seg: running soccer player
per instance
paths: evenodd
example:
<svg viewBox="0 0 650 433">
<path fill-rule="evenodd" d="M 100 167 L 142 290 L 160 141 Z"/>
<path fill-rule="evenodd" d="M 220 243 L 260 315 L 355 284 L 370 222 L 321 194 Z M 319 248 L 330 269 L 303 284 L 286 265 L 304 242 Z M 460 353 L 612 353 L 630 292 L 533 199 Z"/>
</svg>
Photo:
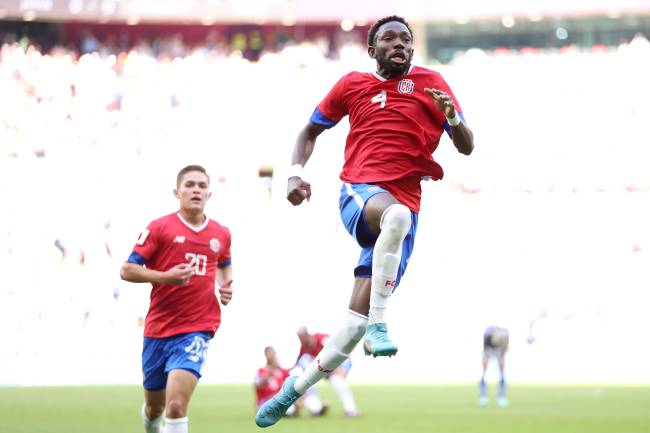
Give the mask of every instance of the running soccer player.
<svg viewBox="0 0 650 433">
<path fill-rule="evenodd" d="M 376 73 L 351 72 L 341 78 L 315 109 L 310 120 L 298 135 L 292 157 L 292 169 L 289 175 L 287 198 L 295 207 L 311 197 L 311 185 L 301 178 L 302 169 L 312 154 L 317 138 L 323 131 L 336 125 L 344 116 L 349 115 L 350 127 L 345 149 L 345 161 L 340 177 L 343 182 L 339 205 L 342 219 L 347 229 L 363 249 L 354 272 L 355 278 L 348 314 L 342 327 L 334 333 L 311 365 L 298 377 L 289 377 L 278 394 L 261 407 L 256 417 L 256 423 L 263 428 L 276 423 L 287 408 L 313 385 L 343 362 L 362 338 L 365 354 L 376 356 L 393 356 L 399 348 L 387 335 L 385 312 L 389 298 L 399 284 L 413 249 L 420 205 L 422 179 L 441 179 L 444 171 L 432 156 L 444 131 L 449 134 L 456 149 L 467 156 L 473 151 L 473 136 L 463 119 L 460 106 L 447 83 L 438 72 L 411 65 L 413 53 L 413 33 L 405 20 L 397 15 L 380 19 L 372 26 L 368 35 L 368 53 L 376 62 Z"/>
<path fill-rule="evenodd" d="M 509 347 L 509 331 L 505 328 L 494 326 L 490 326 L 485 330 L 483 338 L 482 374 L 479 386 L 479 405 L 484 406 L 488 404 L 489 400 L 485 376 L 490 360 L 497 360 L 500 374 L 500 379 L 496 403 L 502 407 L 508 406 L 509 402 L 506 396 L 505 365 L 505 356 Z"/>
<path fill-rule="evenodd" d="M 120 277 L 128 282 L 152 284 L 150 307 L 145 322 L 142 358 L 143 381 L 145 401 L 141 412 L 145 433 L 188 433 L 188 403 L 200 377 L 210 339 L 214 336 L 221 322 L 221 311 L 215 292 L 215 279 L 218 284 L 221 304 L 226 305 L 232 300 L 231 236 L 228 229 L 205 216 L 204 208 L 210 196 L 210 179 L 205 169 L 197 165 L 191 165 L 179 170 L 174 194 L 181 204 L 178 211 L 155 220 L 141 233 L 131 254 L 121 268 Z"/>
</svg>

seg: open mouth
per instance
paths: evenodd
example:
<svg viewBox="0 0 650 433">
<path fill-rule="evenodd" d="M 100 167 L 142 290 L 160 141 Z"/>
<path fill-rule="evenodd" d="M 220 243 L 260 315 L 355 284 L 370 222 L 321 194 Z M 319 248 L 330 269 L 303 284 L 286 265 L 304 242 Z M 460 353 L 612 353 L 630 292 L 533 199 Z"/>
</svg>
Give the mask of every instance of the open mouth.
<svg viewBox="0 0 650 433">
<path fill-rule="evenodd" d="M 395 63 L 402 64 L 406 63 L 406 55 L 402 52 L 395 52 L 397 53 L 393 53 L 390 57 L 390 60 L 394 62 Z"/>
<path fill-rule="evenodd" d="M 201 202 L 201 198 L 197 197 L 194 197 L 190 199 L 192 200 L 190 201 L 199 203 Z"/>
</svg>

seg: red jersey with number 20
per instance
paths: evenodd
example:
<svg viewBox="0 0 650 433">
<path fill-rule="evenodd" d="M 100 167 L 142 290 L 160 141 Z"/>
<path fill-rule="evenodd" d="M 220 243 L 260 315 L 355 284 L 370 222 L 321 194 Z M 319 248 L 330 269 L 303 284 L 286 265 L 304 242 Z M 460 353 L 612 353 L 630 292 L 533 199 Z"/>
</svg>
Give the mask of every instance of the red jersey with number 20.
<svg viewBox="0 0 650 433">
<path fill-rule="evenodd" d="M 143 257 L 147 268 L 164 272 L 181 263 L 187 263 L 194 269 L 194 274 L 185 285 L 154 284 L 151 293 L 149 310 L 145 322 L 144 337 L 162 338 L 184 333 L 204 331 L 214 333 L 218 329 L 221 319 L 221 311 L 215 292 L 215 283 L 217 266 L 224 267 L 230 265 L 231 257 L 230 253 L 231 237 L 229 230 L 215 221 L 209 219 L 200 227 L 194 227 L 187 222 L 176 212 L 153 221 L 141 234 L 133 251 Z"/>
<path fill-rule="evenodd" d="M 351 72 L 340 79 L 320 103 L 311 118 L 311 122 L 330 128 L 340 121 L 345 115 L 349 115 L 350 129 L 346 142 L 344 166 L 340 177 L 344 182 L 376 184 L 388 190 L 401 202 L 415 212 L 419 211 L 421 194 L 420 181 L 424 176 L 436 180 L 443 178 L 443 170 L 432 156 L 445 129 L 449 128 L 444 115 L 438 108 L 431 97 L 424 92 L 424 88 L 432 88 L 444 91 L 450 95 L 460 116 L 461 106 L 440 73 L 422 67 L 412 66 L 408 73 L 402 76 L 386 79 L 375 73 Z"/>
</svg>

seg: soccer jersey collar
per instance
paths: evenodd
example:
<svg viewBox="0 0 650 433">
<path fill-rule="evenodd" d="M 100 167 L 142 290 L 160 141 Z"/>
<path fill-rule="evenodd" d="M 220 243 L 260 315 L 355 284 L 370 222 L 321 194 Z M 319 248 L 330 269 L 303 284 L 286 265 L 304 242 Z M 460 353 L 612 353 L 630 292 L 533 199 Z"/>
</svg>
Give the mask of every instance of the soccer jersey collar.
<svg viewBox="0 0 650 433">
<path fill-rule="evenodd" d="M 381 81 L 387 81 L 387 79 L 383 77 L 375 71 L 372 73 L 375 77 Z M 409 75 L 414 67 L 414 65 L 412 64 L 407 72 L 404 76 Z"/>
<path fill-rule="evenodd" d="M 197 227 L 194 226 L 187 222 L 180 213 L 176 213 L 181 222 L 193 231 L 198 233 L 199 232 L 205 228 L 208 224 L 209 220 L 210 219 L 206 217 L 204 223 Z"/>
</svg>

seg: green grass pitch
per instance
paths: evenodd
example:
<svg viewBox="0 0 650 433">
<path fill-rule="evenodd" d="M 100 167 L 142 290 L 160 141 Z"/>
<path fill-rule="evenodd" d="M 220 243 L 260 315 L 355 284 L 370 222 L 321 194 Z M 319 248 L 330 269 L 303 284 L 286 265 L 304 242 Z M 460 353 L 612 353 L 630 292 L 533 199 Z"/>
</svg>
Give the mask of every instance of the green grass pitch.
<svg viewBox="0 0 650 433">
<path fill-rule="evenodd" d="M 331 411 L 323 418 L 284 419 L 264 432 L 352 433 L 416 433 L 650 433 L 650 386 L 534 386 L 512 385 L 509 391 L 511 406 L 504 409 L 493 404 L 483 408 L 476 407 L 476 387 L 472 385 L 442 386 L 424 386 L 354 385 L 353 390 L 363 415 L 353 419 L 346 418 L 338 401 L 326 383 L 319 388 L 324 400 L 330 403 Z M 103 387 L 5 388 L 0 388 L 0 433 L 142 433 L 139 414 L 142 397 L 141 388 L 134 386 L 109 386 Z M 190 433 L 226 432 L 230 433 L 263 432 L 254 423 L 253 393 L 250 385 L 202 385 L 197 388 L 190 409 Z"/>
</svg>

